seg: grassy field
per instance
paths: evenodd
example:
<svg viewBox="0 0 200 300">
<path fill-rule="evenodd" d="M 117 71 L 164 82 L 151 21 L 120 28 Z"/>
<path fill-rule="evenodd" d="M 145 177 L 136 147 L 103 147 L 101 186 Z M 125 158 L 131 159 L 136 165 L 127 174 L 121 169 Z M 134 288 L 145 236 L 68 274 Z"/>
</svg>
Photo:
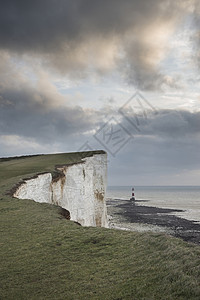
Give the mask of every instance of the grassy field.
<svg viewBox="0 0 200 300">
<path fill-rule="evenodd" d="M 80 160 L 80 154 L 60 154 L 19 158 L 7 160 L 0 159 L 0 228 L 1 232 L 0 245 L 0 299 L 68 299 L 72 300 L 87 299 L 111 299 L 116 300 L 137 299 L 200 299 L 200 247 L 163 234 L 128 232 L 99 228 L 85 228 L 63 218 L 60 213 L 60 208 L 52 205 L 36 203 L 35 201 L 14 199 L 4 193 L 16 183 L 25 177 L 31 176 L 35 173 L 54 170 L 54 165 Z"/>
</svg>

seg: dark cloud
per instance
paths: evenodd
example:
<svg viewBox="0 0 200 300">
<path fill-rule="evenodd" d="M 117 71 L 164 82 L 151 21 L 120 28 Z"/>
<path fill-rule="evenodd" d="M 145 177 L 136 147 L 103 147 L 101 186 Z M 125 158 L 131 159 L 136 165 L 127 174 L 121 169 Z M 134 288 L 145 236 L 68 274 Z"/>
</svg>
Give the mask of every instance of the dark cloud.
<svg viewBox="0 0 200 300">
<path fill-rule="evenodd" d="M 100 74 L 115 69 L 123 71 L 129 83 L 134 84 L 143 89 L 154 89 L 163 80 L 163 76 L 158 67 L 163 51 L 165 51 L 168 34 L 174 30 L 174 26 L 179 23 L 187 10 L 187 5 L 192 1 L 152 0 L 145 1 L 121 0 L 74 0 L 14 1 L 1 1 L 0 20 L 0 48 L 15 53 L 25 53 L 29 55 L 42 57 L 43 63 L 49 64 L 61 72 L 67 74 L 74 74 L 78 76 L 86 75 L 88 68 L 93 67 Z"/>
<path fill-rule="evenodd" d="M 97 115 L 91 113 L 91 111 L 85 110 L 80 107 L 71 107 L 61 106 L 57 107 L 51 105 L 51 100 L 47 93 L 24 87 L 23 91 L 11 90 L 5 90 L 0 99 L 0 134 L 7 135 L 20 135 L 26 137 L 37 138 L 38 143 L 39 142 L 61 141 L 66 138 L 75 135 L 79 135 L 93 129 L 98 124 Z M 41 101 L 36 101 L 37 98 Z"/>
<path fill-rule="evenodd" d="M 167 140 L 155 138 L 150 138 L 141 136 L 140 138 L 136 138 L 133 142 L 127 145 L 126 148 L 121 151 L 115 159 L 111 161 L 109 166 L 110 170 L 110 184 L 117 185 L 186 185 L 199 185 L 200 154 L 199 150 L 200 144 L 199 140 L 186 138 L 178 141 L 174 140 L 174 142 Z M 123 177 L 123 184 L 122 181 L 122 175 Z"/>
<path fill-rule="evenodd" d="M 31 50 L 45 51 L 50 47 L 52 51 L 56 51 L 56 47 L 59 47 L 65 39 L 69 40 L 80 40 L 91 34 L 103 34 L 107 35 L 116 33 L 117 34 L 125 33 L 131 27 L 135 26 L 139 29 L 140 26 L 147 26 L 154 18 L 163 17 L 165 20 L 175 14 L 171 9 L 176 7 L 172 1 L 159 0 L 139 1 L 125 0 L 127 1 L 117 0 L 103 1 L 93 0 L 63 0 L 57 1 L 53 0 L 33 1 L 27 1 L 23 0 L 15 1 L 1 1 L 0 22 L 0 33 L 1 47 L 9 48 L 22 51 Z"/>
<path fill-rule="evenodd" d="M 0 135 L 17 135 L 28 138 L 36 138 L 40 144 L 42 142 L 59 141 L 73 135 L 79 135 L 93 129 L 95 125 L 93 124 L 98 124 L 98 114 L 88 109 L 84 109 L 79 106 L 72 105 L 75 99 L 74 97 L 60 94 L 52 83 L 47 73 L 45 73 L 40 70 L 37 75 L 38 77 L 36 82 L 34 83 L 26 77 L 20 69 L 18 70 L 16 65 L 12 63 L 9 56 L 4 53 L 0 53 L 0 77 Z"/>
<path fill-rule="evenodd" d="M 122 124 L 131 132 L 134 137 L 132 141 L 123 149 L 118 153 L 117 157 L 110 162 L 110 184 L 121 184 L 123 173 L 123 185 L 172 185 L 176 184 L 183 185 L 199 185 L 200 155 L 200 116 L 199 112 L 195 112 L 168 110 L 160 110 L 157 115 L 149 116 L 148 120 L 143 122 L 140 118 L 140 132 L 136 132 L 134 128 L 124 119 Z"/>
<path fill-rule="evenodd" d="M 184 110 L 175 110 L 158 110 L 156 114 L 149 111 L 147 114 L 147 119 L 142 115 L 137 114 L 140 131 L 137 131 L 133 125 L 124 117 L 121 124 L 133 135 L 133 140 L 120 150 L 114 159 L 110 159 L 110 184 L 121 184 L 123 173 L 123 185 L 160 185 L 189 184 L 193 185 L 198 184 L 199 179 L 198 174 L 200 167 L 200 112 L 191 112 Z M 132 120 L 135 120 L 134 115 Z"/>
<path fill-rule="evenodd" d="M 161 109 L 154 112 L 150 111 L 146 111 L 145 115 L 141 113 L 127 115 L 128 119 L 124 116 L 123 123 L 134 135 L 145 135 L 158 136 L 164 139 L 176 139 L 181 138 L 181 139 L 190 135 L 200 135 L 200 111 L 195 112 L 191 112 L 187 110 L 177 110 L 169 109 L 167 110 Z M 131 123 L 138 125 L 136 129 Z"/>
</svg>

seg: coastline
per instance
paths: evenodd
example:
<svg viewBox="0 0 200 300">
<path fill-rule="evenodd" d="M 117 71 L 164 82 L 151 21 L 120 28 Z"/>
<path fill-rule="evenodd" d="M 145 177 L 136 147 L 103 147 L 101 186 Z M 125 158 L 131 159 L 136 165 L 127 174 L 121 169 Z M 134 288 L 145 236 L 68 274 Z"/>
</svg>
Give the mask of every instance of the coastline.
<svg viewBox="0 0 200 300">
<path fill-rule="evenodd" d="M 142 232 L 146 231 L 159 232 L 163 232 L 193 243 L 200 245 L 200 226 L 199 222 L 191 220 L 186 219 L 178 216 L 185 211 L 179 209 L 161 208 L 150 206 L 142 201 L 138 200 L 132 201 L 119 199 L 107 198 L 107 207 L 109 218 L 109 224 L 110 228 L 113 228 L 125 230 L 138 231 Z M 144 201 L 148 204 L 148 200 Z"/>
</svg>

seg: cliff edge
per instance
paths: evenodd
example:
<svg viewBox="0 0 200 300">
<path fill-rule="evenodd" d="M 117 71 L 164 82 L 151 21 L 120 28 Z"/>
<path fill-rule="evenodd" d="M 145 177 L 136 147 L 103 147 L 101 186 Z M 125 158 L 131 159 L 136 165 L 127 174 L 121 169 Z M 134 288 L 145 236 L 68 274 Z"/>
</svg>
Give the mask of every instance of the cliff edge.
<svg viewBox="0 0 200 300">
<path fill-rule="evenodd" d="M 55 204 L 69 211 L 70 213 L 70 219 L 79 223 L 84 226 L 106 227 L 108 226 L 107 219 L 107 212 L 105 198 L 107 179 L 107 154 L 103 151 L 96 154 L 82 158 L 79 162 L 75 162 L 70 164 L 56 165 L 54 173 L 50 172 L 46 172 L 33 177 L 33 178 L 24 179 L 22 183 L 17 186 L 13 194 L 14 197 L 21 199 L 29 199 L 37 202 Z"/>
</svg>

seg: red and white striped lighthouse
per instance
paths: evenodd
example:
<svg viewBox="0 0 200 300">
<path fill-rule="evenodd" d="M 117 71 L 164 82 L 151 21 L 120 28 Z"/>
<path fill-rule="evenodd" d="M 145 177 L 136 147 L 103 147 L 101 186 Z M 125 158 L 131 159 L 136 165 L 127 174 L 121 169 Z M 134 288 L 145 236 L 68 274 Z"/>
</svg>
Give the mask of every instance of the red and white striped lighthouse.
<svg viewBox="0 0 200 300">
<path fill-rule="evenodd" d="M 132 198 L 131 196 L 130 200 L 133 201 L 135 200 L 135 196 L 134 189 L 132 186 Z"/>
</svg>

